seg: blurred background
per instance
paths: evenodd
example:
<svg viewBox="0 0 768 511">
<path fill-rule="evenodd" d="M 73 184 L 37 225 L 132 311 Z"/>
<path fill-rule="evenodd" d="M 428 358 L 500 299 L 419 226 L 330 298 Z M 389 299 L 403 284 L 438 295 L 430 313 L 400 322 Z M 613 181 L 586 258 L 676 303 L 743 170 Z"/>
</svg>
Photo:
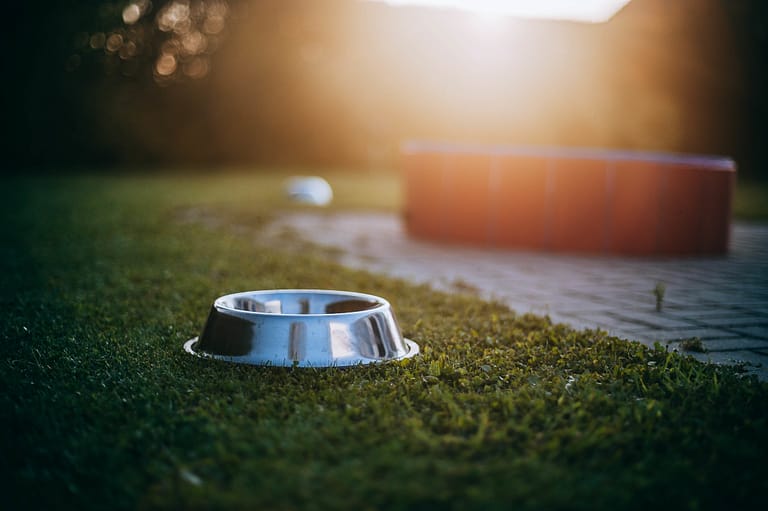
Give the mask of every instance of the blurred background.
<svg viewBox="0 0 768 511">
<path fill-rule="evenodd" d="M 737 160 L 741 177 L 767 180 L 768 73 L 764 56 L 768 45 L 768 3 L 757 0 L 633 0 L 607 23 L 523 19 L 357 0 L 52 0 L 44 2 L 16 2 L 5 8 L 3 67 L 4 169 L 13 172 L 155 168 L 215 169 L 232 166 L 312 165 L 384 170 L 397 165 L 399 144 L 411 138 L 462 142 L 599 147 L 730 155 Z"/>
</svg>

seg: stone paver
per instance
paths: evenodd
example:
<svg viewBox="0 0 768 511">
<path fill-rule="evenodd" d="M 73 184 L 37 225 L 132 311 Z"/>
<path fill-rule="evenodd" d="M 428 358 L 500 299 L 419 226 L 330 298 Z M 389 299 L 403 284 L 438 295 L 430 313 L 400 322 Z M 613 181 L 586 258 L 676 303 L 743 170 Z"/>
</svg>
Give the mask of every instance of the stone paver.
<svg viewBox="0 0 768 511">
<path fill-rule="evenodd" d="M 288 229 L 313 242 L 342 249 L 338 258 L 342 264 L 429 284 L 449 292 L 468 286 L 476 289 L 485 297 L 503 301 L 519 313 L 531 312 L 549 315 L 553 321 L 568 323 L 580 328 L 601 328 L 614 335 L 651 345 L 658 341 L 675 348 L 681 340 L 699 337 L 707 353 L 689 353 L 699 359 L 719 363 L 744 363 L 747 370 L 768 381 L 768 225 L 737 224 L 733 227 L 730 252 L 726 257 L 653 259 L 571 255 L 463 247 L 432 243 L 408 238 L 399 216 L 387 214 L 301 214 L 284 216 L 271 227 L 275 233 Z M 662 312 L 657 311 L 653 288 L 660 282 L 665 285 Z"/>
</svg>

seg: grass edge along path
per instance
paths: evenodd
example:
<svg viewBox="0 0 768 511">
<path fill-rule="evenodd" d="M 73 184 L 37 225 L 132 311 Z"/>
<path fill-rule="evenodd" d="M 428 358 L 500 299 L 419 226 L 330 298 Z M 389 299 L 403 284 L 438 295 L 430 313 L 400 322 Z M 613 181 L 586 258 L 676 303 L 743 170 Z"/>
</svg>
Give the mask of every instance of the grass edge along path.
<svg viewBox="0 0 768 511">
<path fill-rule="evenodd" d="M 3 193 L 3 324 L 0 342 L 0 438 L 5 473 L 0 478 L 8 509 L 419 509 L 646 509 L 650 508 L 713 509 L 753 505 L 764 500 L 766 481 L 768 386 L 729 367 L 708 366 L 659 348 L 652 350 L 593 331 L 576 331 L 532 315 L 517 315 L 502 305 L 341 267 L 310 247 L 290 253 L 253 243 L 273 204 L 265 194 L 259 201 L 225 200 L 235 194 L 258 196 L 270 187 L 255 178 L 235 192 L 217 190 L 216 179 L 71 178 L 36 181 L 20 180 Z M 213 298 L 230 291 L 295 287 L 347 289 L 383 295 L 392 302 L 405 334 L 420 344 L 423 354 L 411 360 L 374 367 L 320 370 L 249 367 L 199 360 L 183 353 L 181 343 L 198 333 Z M 212 209 L 230 221 L 219 227 L 181 220 L 189 209 Z"/>
</svg>

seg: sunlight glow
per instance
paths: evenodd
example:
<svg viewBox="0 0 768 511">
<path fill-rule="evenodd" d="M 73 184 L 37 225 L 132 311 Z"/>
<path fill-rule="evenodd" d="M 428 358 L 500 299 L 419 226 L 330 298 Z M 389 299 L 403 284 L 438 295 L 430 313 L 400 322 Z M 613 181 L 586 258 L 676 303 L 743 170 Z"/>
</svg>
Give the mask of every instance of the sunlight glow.
<svg viewBox="0 0 768 511">
<path fill-rule="evenodd" d="M 626 5 L 631 0 L 366 0 L 382 2 L 395 6 L 419 6 L 441 8 L 452 8 L 477 13 L 528 18 L 551 19 L 598 23 L 607 21 Z"/>
</svg>

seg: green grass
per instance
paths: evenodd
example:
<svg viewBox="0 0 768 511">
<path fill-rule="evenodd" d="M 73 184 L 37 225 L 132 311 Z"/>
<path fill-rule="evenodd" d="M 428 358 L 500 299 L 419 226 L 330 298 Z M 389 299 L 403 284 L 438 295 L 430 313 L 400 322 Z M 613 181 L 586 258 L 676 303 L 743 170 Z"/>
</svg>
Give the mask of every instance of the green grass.
<svg viewBox="0 0 768 511">
<path fill-rule="evenodd" d="M 2 189 L 2 327 L 0 331 L 0 437 L 3 509 L 670 509 L 736 509 L 763 502 L 768 485 L 768 386 L 729 367 L 707 366 L 657 347 L 654 351 L 592 331 L 577 331 L 464 294 L 442 294 L 426 287 L 340 267 L 323 251 L 276 249 L 259 236 L 265 221 L 288 206 L 279 194 L 283 175 L 228 175 L 213 176 L 40 178 L 6 181 Z M 350 289 L 386 296 L 394 305 L 404 333 L 422 346 L 422 354 L 412 360 L 374 367 L 310 370 L 240 366 L 192 358 L 182 351 L 183 342 L 199 333 L 213 298 L 233 291 L 294 287 Z M 398 195 L 393 177 L 331 175 L 337 194 L 337 207 L 391 209 Z"/>
<path fill-rule="evenodd" d="M 739 180 L 735 189 L 733 207 L 733 214 L 736 219 L 750 221 L 768 221 L 768 183 L 760 181 L 745 181 Z"/>
</svg>

